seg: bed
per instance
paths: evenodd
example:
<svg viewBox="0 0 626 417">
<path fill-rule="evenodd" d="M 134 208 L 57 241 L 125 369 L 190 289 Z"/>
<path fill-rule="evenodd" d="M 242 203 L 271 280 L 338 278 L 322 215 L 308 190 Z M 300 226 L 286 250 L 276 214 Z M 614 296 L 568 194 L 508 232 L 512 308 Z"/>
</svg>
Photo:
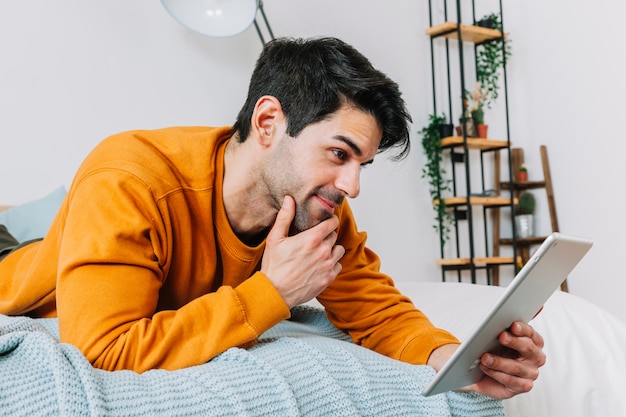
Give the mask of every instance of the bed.
<svg viewBox="0 0 626 417">
<path fill-rule="evenodd" d="M 546 303 L 543 310 L 531 323 L 544 337 L 547 362 L 540 370 L 540 376 L 531 392 L 504 401 L 505 415 L 509 417 L 555 417 L 626 416 L 626 399 L 623 393 L 626 388 L 626 324 L 600 307 L 569 293 L 558 291 Z M 504 288 L 498 287 L 457 283 L 396 283 L 398 287 L 413 300 L 415 304 L 427 314 L 436 325 L 449 330 L 462 339 Z"/>
<path fill-rule="evenodd" d="M 556 292 L 533 323 L 545 338 L 548 359 L 532 392 L 501 402 L 472 393 L 448 393 L 426 398 L 419 394 L 435 372 L 428 367 L 403 364 L 354 345 L 327 321 L 323 311 L 315 301 L 295 308 L 291 318 L 266 332 L 254 347 L 247 349 L 232 348 L 206 364 L 176 371 L 153 370 L 140 374 L 128 371 L 108 372 L 92 368 L 78 348 L 59 342 L 56 319 L 0 316 L 0 414 L 16 416 L 63 415 L 141 416 L 451 416 L 505 416 L 509 417 L 574 416 L 626 416 L 626 402 L 620 396 L 626 385 L 626 325 L 599 307 L 568 293 Z M 397 286 L 440 327 L 448 329 L 462 339 L 503 289 L 498 287 L 456 283 L 397 282 Z M 44 198 L 0 213 L 0 221 L 21 240 L 37 237 L 45 230 L 64 195 L 64 189 L 59 189 Z"/>
</svg>

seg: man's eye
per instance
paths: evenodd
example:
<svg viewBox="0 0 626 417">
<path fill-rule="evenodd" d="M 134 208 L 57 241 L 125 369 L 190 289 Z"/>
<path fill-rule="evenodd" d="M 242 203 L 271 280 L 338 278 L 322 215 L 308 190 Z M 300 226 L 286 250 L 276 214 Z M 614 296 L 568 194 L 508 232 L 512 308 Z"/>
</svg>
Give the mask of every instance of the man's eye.
<svg viewBox="0 0 626 417">
<path fill-rule="evenodd" d="M 333 152 L 338 159 L 342 161 L 346 160 L 347 158 L 347 153 L 341 150 L 337 149 L 333 150 Z"/>
</svg>

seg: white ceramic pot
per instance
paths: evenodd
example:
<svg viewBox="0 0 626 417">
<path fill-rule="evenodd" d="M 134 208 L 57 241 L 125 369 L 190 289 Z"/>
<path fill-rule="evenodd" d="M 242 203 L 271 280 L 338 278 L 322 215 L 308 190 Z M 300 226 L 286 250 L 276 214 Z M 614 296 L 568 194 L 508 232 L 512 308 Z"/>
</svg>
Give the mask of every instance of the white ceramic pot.
<svg viewBox="0 0 626 417">
<path fill-rule="evenodd" d="M 520 214 L 515 216 L 516 238 L 526 238 L 534 236 L 534 214 Z"/>
</svg>

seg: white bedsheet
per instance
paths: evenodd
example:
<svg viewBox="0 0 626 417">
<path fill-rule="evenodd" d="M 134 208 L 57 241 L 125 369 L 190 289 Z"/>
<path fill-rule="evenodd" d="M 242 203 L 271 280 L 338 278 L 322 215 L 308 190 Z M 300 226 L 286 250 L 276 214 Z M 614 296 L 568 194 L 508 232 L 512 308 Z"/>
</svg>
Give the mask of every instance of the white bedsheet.
<svg viewBox="0 0 626 417">
<path fill-rule="evenodd" d="M 508 417 L 594 417 L 599 416 L 626 417 L 626 324 L 601 308 L 573 295 L 559 291 L 554 294 L 546 304 L 541 314 L 532 321 L 532 325 L 541 333 L 545 340 L 545 349 L 548 359 L 532 392 L 505 401 L 505 409 Z M 479 320 L 503 288 L 498 287 L 457 283 L 415 283 L 397 282 L 397 286 L 438 326 L 450 330 L 462 340 Z"/>
</svg>

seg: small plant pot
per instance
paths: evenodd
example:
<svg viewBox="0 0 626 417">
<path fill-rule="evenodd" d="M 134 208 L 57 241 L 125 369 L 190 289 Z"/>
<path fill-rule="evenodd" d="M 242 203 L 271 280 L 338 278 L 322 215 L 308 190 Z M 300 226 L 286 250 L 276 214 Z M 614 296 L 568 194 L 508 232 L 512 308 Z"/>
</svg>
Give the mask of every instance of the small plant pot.
<svg viewBox="0 0 626 417">
<path fill-rule="evenodd" d="M 477 124 L 476 127 L 477 132 L 477 136 L 480 138 L 487 138 L 488 126 L 489 125 L 483 124 Z"/>
<path fill-rule="evenodd" d="M 477 22 L 476 21 L 476 26 L 493 29 L 495 26 L 495 22 L 493 18 L 489 17 L 485 18 L 484 18 Z"/>
<path fill-rule="evenodd" d="M 528 181 L 528 175 L 527 171 L 519 171 L 518 174 L 518 181 L 523 182 Z"/>
<path fill-rule="evenodd" d="M 443 138 L 453 136 L 454 127 L 453 124 L 443 124 L 439 125 L 439 131 L 442 139 Z"/>
<path fill-rule="evenodd" d="M 534 236 L 534 214 L 519 214 L 515 216 L 515 220 L 516 234 L 517 238 L 526 238 Z"/>
</svg>

